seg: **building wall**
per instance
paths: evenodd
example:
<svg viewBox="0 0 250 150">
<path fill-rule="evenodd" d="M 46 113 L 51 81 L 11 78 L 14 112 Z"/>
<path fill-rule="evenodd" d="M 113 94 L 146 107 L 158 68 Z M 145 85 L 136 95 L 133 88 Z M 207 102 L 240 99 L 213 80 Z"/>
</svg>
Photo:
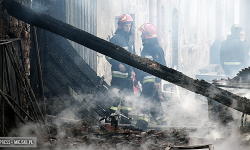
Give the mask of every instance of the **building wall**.
<svg viewBox="0 0 250 150">
<path fill-rule="evenodd" d="M 28 77 L 30 74 L 30 61 L 29 57 L 30 53 L 30 46 L 31 42 L 30 35 L 30 25 L 23 22 L 9 15 L 5 9 L 1 5 L 2 0 L 0 0 L 0 40 L 7 40 L 11 39 L 20 38 L 21 40 L 24 59 L 25 72 Z M 12 97 L 19 106 L 28 112 L 28 101 L 25 95 L 21 89 L 20 91 L 20 84 L 17 80 L 17 75 L 14 71 L 11 63 L 10 62 L 9 55 L 5 55 L 6 51 L 5 52 L 1 49 L 0 60 L 0 88 L 3 93 L 7 94 Z M 1 113 L 0 123 L 1 121 L 0 130 L 0 136 L 7 136 L 8 132 L 10 131 L 20 123 L 20 120 L 16 116 L 14 112 L 11 108 L 3 99 L 3 97 L 0 97 L 0 104 L 1 108 L 0 115 Z M 14 45 L 16 52 L 21 52 L 21 48 L 17 47 L 19 41 L 15 41 L 13 45 Z M 29 6 L 28 0 L 16 0 L 26 6 Z M 5 130 L 2 128 L 5 123 Z M 6 60 L 7 61 L 3 61 L 5 56 Z M 1 44 L 1 48 L 5 46 Z M 26 119 L 28 117 L 22 116 Z"/>
<path fill-rule="evenodd" d="M 250 36 L 250 21 L 249 17 L 250 11 L 250 1 L 246 0 L 241 0 L 240 3 L 241 1 L 240 6 L 240 11 L 239 15 L 240 15 L 239 19 L 240 17 L 239 22 L 240 20 L 239 24 L 242 25 L 243 29 L 243 32 L 244 30 L 249 40 Z"/>
<path fill-rule="evenodd" d="M 173 25 L 173 14 L 174 10 L 178 10 L 178 64 L 177 69 L 186 74 L 192 77 L 197 73 L 199 69 L 205 66 L 209 63 L 209 52 L 208 41 L 211 40 L 211 36 L 214 34 L 210 32 L 208 37 L 208 25 L 211 30 L 212 25 L 208 23 L 207 6 L 207 1 L 191 0 L 192 1 L 178 0 L 173 0 L 171 1 L 163 1 L 163 5 L 165 10 L 165 17 L 163 30 L 164 32 L 162 36 L 162 46 L 165 52 L 165 58 L 168 66 L 173 67 L 173 52 L 174 54 L 173 47 L 175 42 L 172 41 L 177 37 L 173 37 L 173 32 L 175 25 Z M 210 18 L 212 17 L 210 14 Z"/>
<path fill-rule="evenodd" d="M 65 7 L 66 23 L 68 23 L 76 27 L 94 35 L 96 35 L 97 27 L 97 9 L 96 11 L 97 5 L 97 0 L 73 0 L 75 1 L 69 0 L 65 0 Z M 97 71 L 97 53 L 94 51 L 83 46 L 72 41 L 70 41 L 71 45 L 75 48 L 79 55 L 84 59 L 86 63 L 88 63 L 93 70 Z"/>
</svg>

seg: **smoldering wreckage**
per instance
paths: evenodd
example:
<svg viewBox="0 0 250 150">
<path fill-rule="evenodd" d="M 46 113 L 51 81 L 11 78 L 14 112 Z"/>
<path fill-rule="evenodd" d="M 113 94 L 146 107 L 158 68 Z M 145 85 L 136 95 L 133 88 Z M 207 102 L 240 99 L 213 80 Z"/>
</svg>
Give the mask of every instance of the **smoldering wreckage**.
<svg viewBox="0 0 250 150">
<path fill-rule="evenodd" d="M 40 86 L 32 90 L 32 83 L 29 82 L 23 64 L 22 48 L 20 39 L 4 40 L 0 41 L 2 72 L 3 85 L 0 91 L 4 108 L 13 113 L 13 118 L 18 118 L 22 124 L 20 128 L 10 131 L 7 123 L 12 123 L 8 119 L 4 120 L 5 113 L 2 113 L 1 132 L 3 136 L 21 136 L 22 131 L 29 131 L 29 136 L 34 136 L 38 137 L 38 145 L 37 149 L 52 149 L 56 148 L 67 149 L 81 148 L 90 149 L 182 149 L 214 149 L 214 145 L 222 143 L 225 138 L 205 138 L 200 136 L 196 137 L 195 133 L 200 131 L 208 133 L 213 132 L 219 127 L 212 120 L 201 128 L 157 126 L 151 125 L 147 131 L 143 131 L 133 125 L 118 124 L 120 118 L 124 116 L 118 112 L 107 117 L 106 110 L 110 108 L 110 102 L 112 99 L 109 85 L 92 70 L 66 41 L 68 39 L 80 44 L 93 50 L 148 73 L 193 92 L 207 97 L 209 103 L 218 102 L 216 112 L 212 106 L 209 110 L 212 117 L 223 125 L 220 126 L 228 132 L 223 133 L 223 137 L 229 137 L 232 133 L 231 128 L 227 126 L 222 126 L 231 119 L 229 109 L 233 109 L 242 112 L 241 123 L 238 129 L 241 134 L 237 138 L 243 147 L 250 145 L 249 137 L 249 126 L 246 120 L 246 116 L 250 114 L 250 106 L 249 101 L 244 94 L 238 95 L 222 88 L 233 89 L 249 89 L 249 78 L 250 68 L 243 69 L 237 76 L 232 79 L 226 79 L 216 80 L 211 84 L 203 80 L 196 80 L 191 78 L 176 70 L 169 68 L 149 59 L 140 57 L 129 52 L 122 48 L 47 15 L 35 11 L 21 4 L 11 0 L 6 0 L 2 2 L 3 7 L 7 10 L 8 14 L 20 20 L 33 26 L 32 29 L 35 46 L 37 50 L 33 57 L 36 61 L 35 65 L 37 65 L 36 75 Z M 66 108 L 70 110 L 81 119 L 77 120 L 46 114 L 54 114 Z M 87 99 L 80 102 L 76 101 L 70 94 L 61 94 L 69 92 L 69 86 L 71 91 L 79 93 L 82 95 L 89 95 Z M 16 96 L 10 92 L 13 87 L 10 83 L 12 73 L 15 73 L 15 83 L 19 88 Z M 23 109 L 13 96 L 15 96 L 26 100 L 28 105 Z M 45 104 L 43 93 L 46 93 L 46 101 L 50 100 L 50 104 Z M 111 124 L 103 124 L 102 122 L 107 119 L 111 120 Z M 42 93 L 39 99 L 34 94 L 38 91 Z M 42 84 L 46 85 L 44 91 L 40 88 Z M 43 41 L 41 37 L 45 37 L 49 40 Z M 40 57 L 37 43 L 39 43 Z M 47 105 L 51 106 L 46 108 Z"/>
</svg>

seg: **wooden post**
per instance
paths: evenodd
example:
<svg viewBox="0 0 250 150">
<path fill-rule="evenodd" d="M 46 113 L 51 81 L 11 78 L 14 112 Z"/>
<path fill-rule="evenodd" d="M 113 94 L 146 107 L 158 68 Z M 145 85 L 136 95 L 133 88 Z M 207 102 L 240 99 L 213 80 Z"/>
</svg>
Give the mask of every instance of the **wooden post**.
<svg viewBox="0 0 250 150">
<path fill-rule="evenodd" d="M 162 44 L 162 0 L 157 0 L 157 34 L 158 42 L 161 46 Z"/>
<path fill-rule="evenodd" d="M 44 96 L 44 90 L 43 83 L 42 72 L 40 60 L 39 51 L 37 38 L 36 29 L 34 26 L 31 26 L 31 28 L 33 36 L 34 43 L 35 49 L 36 58 L 37 68 L 39 80 L 39 89 L 41 96 L 41 101 L 42 111 L 44 119 L 44 123 L 47 124 L 47 120 L 46 107 Z M 31 9 L 32 7 L 32 1 L 31 3 Z"/>
<path fill-rule="evenodd" d="M 2 45 L 2 81 L 1 90 L 5 91 L 4 90 L 4 70 L 5 64 L 4 49 Z M 5 120 L 4 122 L 4 100 L 3 99 L 5 98 L 2 97 L 2 117 L 1 115 L 2 119 L 2 126 L 1 124 L 2 128 L 2 135 L 5 136 L 4 131 L 4 126 L 5 128 L 4 124 Z"/>
</svg>

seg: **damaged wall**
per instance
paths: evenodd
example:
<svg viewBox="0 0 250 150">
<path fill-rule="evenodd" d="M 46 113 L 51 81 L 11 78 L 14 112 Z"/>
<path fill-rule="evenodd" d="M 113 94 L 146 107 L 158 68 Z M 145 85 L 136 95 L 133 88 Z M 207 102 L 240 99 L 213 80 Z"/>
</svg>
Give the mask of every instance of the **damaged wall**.
<svg viewBox="0 0 250 150">
<path fill-rule="evenodd" d="M 1 6 L 2 0 L 0 0 L 0 40 L 7 40 L 11 39 L 20 38 L 22 48 L 21 52 L 18 39 L 11 43 L 15 47 L 15 51 L 19 52 L 19 56 L 21 59 L 22 54 L 20 53 L 23 52 L 24 62 L 27 77 L 30 75 L 30 60 L 29 58 L 31 46 L 30 48 L 31 41 L 30 36 L 30 25 L 23 22 L 9 15 L 8 15 L 7 11 Z M 18 78 L 13 69 L 10 62 L 10 58 L 2 48 L 4 48 L 4 45 L 1 45 L 1 55 L 0 53 L 1 60 L 0 71 L 1 76 L 0 83 L 1 91 L 5 94 L 9 95 L 16 103 L 20 105 L 22 109 L 28 112 L 28 101 L 25 97 L 25 95 L 19 87 L 22 85 L 18 82 L 17 78 Z M 0 136 L 6 136 L 12 128 L 14 128 L 20 121 L 11 108 L 1 95 L 0 99 L 1 113 L 0 111 L 1 116 L 0 120 L 1 124 L 1 129 Z M 22 0 L 17 1 L 24 5 L 29 6 L 29 0 Z M 23 115 L 23 119 L 27 120 L 27 116 Z M 2 131 L 3 126 L 4 126 L 4 130 Z"/>
<path fill-rule="evenodd" d="M 205 66 L 209 63 L 209 48 L 208 41 L 214 39 L 215 31 L 209 35 L 208 34 L 209 30 L 214 28 L 214 25 L 208 24 L 212 21 L 208 20 L 213 18 L 213 13 L 209 16 L 210 18 L 208 19 L 208 15 L 207 11 L 212 2 L 211 0 L 209 6 L 207 1 L 200 1 L 194 0 L 190 1 L 180 0 L 175 0 L 173 1 L 164 1 L 163 5 L 165 10 L 164 15 L 164 30 L 163 34 L 162 45 L 165 51 L 165 56 L 168 66 L 174 67 L 176 65 L 177 69 L 186 74 L 192 77 L 197 73 L 199 69 Z M 178 47 L 177 57 L 173 58 L 173 53 L 175 53 L 173 48 L 177 41 Z M 176 26 L 178 26 L 178 32 L 176 36 L 174 32 Z M 174 64 L 175 60 L 173 59 L 178 59 L 178 64 Z M 174 20 L 176 16 L 177 21 Z"/>
<path fill-rule="evenodd" d="M 66 23 L 68 23 L 77 27 L 78 28 L 88 32 L 94 35 L 96 35 L 97 29 L 97 4 L 97 0 L 77 0 L 71 1 L 73 0 L 67 0 L 63 1 L 59 0 L 60 3 L 65 3 L 63 7 L 65 7 L 64 10 L 65 8 Z M 84 59 L 86 63 L 88 63 L 91 68 L 97 72 L 97 53 L 94 51 L 85 47 L 74 42 L 70 41 L 71 45 L 75 48 L 79 55 Z M 50 3 L 54 3 L 56 7 L 57 3 L 53 2 L 53 1 Z"/>
<path fill-rule="evenodd" d="M 30 74 L 30 70 L 29 72 L 30 66 L 29 58 L 30 50 L 30 46 L 31 42 L 30 37 L 30 25 L 23 22 L 11 16 L 2 8 L 1 3 L 4 0 L 0 0 L 0 39 L 6 39 L 21 38 L 22 43 L 24 52 L 25 62 L 25 66 L 27 74 L 28 75 Z M 27 6 L 29 5 L 29 0 L 18 0 L 18 1 Z"/>
</svg>

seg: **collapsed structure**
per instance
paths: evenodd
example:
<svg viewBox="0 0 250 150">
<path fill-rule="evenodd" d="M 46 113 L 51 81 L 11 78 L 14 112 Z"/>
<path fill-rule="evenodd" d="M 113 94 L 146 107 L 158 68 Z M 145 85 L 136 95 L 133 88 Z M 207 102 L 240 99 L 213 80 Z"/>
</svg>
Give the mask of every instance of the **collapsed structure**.
<svg viewBox="0 0 250 150">
<path fill-rule="evenodd" d="M 250 109 L 249 100 L 246 98 L 238 96 L 227 91 L 216 87 L 209 83 L 203 80 L 199 81 L 191 78 L 173 69 L 169 68 L 149 59 L 145 58 L 132 54 L 124 49 L 92 35 L 82 30 L 76 28 L 68 24 L 62 22 L 56 19 L 51 17 L 34 11 L 13 1 L 4 1 L 3 6 L 8 10 L 9 14 L 21 20 L 30 24 L 49 31 L 76 42 L 84 46 L 108 56 L 119 61 L 151 74 L 165 80 L 182 87 L 186 89 L 217 101 L 227 106 L 248 114 L 250 114 Z"/>
<path fill-rule="evenodd" d="M 44 43 L 40 46 L 41 50 L 47 50 L 45 51 L 41 51 L 41 60 L 43 67 L 43 71 L 44 83 L 46 87 L 64 102 L 65 106 L 77 114 L 78 114 L 81 109 L 85 110 L 97 119 L 106 115 L 105 110 L 110 107 L 108 97 L 103 97 L 104 94 L 108 92 L 109 87 L 103 80 L 103 78 L 98 77 L 77 54 L 71 47 L 66 39 L 62 38 L 63 37 L 67 38 L 91 49 L 106 55 L 136 68 L 144 71 L 170 82 L 196 93 L 217 101 L 222 104 L 250 115 L 250 110 L 249 99 L 239 96 L 225 90 L 218 88 L 212 84 L 204 81 L 195 80 L 177 71 L 145 58 L 134 55 L 128 52 L 122 48 L 92 35 L 82 30 L 76 28 L 51 17 L 34 11 L 14 1 L 4 1 L 3 5 L 7 10 L 9 14 L 18 19 L 45 30 L 38 30 L 39 36 L 44 37 L 46 36 L 47 41 L 41 41 L 44 39 L 38 37 L 39 43 Z M 88 101 L 84 101 L 84 105 L 79 103 L 72 93 L 93 94 L 94 96 L 92 100 Z"/>
</svg>

